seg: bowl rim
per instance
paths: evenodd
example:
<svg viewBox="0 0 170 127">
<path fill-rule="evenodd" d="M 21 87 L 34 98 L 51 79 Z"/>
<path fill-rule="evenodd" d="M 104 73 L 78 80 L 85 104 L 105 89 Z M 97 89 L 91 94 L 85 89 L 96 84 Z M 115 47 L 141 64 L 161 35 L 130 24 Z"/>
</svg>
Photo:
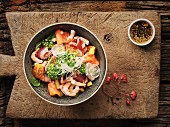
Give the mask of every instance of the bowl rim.
<svg viewBox="0 0 170 127">
<path fill-rule="evenodd" d="M 25 77 L 27 82 L 36 95 L 40 97 L 42 99 L 49 103 L 60 106 L 69 106 L 76 105 L 82 103 L 86 101 L 96 94 L 98 92 L 102 85 L 105 79 L 107 71 L 107 58 L 105 50 L 101 42 L 95 34 L 91 31 L 85 27 L 79 24 L 70 22 L 58 22 L 60 23 L 56 23 L 50 24 L 44 27 L 34 34 L 33 36 L 28 43 L 25 49 L 23 57 L 23 68 Z M 56 25 L 63 25 L 61 24 L 75 25 L 79 27 L 81 27 L 89 32 L 96 38 L 103 50 L 105 58 L 105 64 L 106 68 L 104 74 L 104 76 L 100 84 L 94 92 L 88 97 L 87 98 L 76 103 L 66 104 L 59 104 L 48 100 L 43 97 L 34 90 L 33 87 L 29 81 L 26 74 L 25 65 L 24 63 L 26 54 L 28 47 L 34 38 L 42 31 L 48 28 L 49 27 Z"/>
<path fill-rule="evenodd" d="M 145 18 L 141 18 L 137 19 L 131 22 L 131 23 L 128 28 L 128 36 L 131 42 L 135 44 L 135 45 L 142 46 L 149 45 L 147 44 L 151 43 L 155 36 L 155 28 L 152 22 L 149 20 Z M 149 40 L 144 43 L 141 44 L 136 42 L 131 38 L 130 34 L 130 30 L 133 24 L 139 21 L 145 21 L 149 23 L 149 24 L 152 28 L 153 32 L 152 36 Z"/>
</svg>

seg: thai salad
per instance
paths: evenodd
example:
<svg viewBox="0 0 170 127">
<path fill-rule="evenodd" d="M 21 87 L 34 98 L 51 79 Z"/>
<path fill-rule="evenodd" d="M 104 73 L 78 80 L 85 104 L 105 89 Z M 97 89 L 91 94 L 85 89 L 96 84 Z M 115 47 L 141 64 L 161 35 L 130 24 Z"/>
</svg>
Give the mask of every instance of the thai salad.
<svg viewBox="0 0 170 127">
<path fill-rule="evenodd" d="M 48 85 L 48 91 L 51 96 L 56 96 L 60 97 L 65 95 L 66 96 L 72 96 L 72 97 L 76 96 L 79 92 L 83 92 L 87 89 L 93 85 L 93 81 L 97 78 L 98 78 L 100 73 L 99 62 L 96 57 L 96 47 L 89 44 L 91 43 L 85 38 L 80 36 L 76 36 L 76 31 L 71 29 L 70 33 L 59 29 L 57 30 L 56 30 L 54 34 L 49 36 L 40 42 L 36 44 L 35 49 L 32 53 L 31 56 L 33 63 L 31 83 L 32 85 L 37 87 L 41 85 L 41 81 Z"/>
</svg>

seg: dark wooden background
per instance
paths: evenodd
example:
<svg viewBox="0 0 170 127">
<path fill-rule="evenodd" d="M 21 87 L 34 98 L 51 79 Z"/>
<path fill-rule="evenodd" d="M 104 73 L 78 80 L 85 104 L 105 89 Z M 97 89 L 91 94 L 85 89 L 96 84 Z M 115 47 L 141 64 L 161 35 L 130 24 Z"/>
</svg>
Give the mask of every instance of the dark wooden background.
<svg viewBox="0 0 170 127">
<path fill-rule="evenodd" d="M 100 119 L 98 120 L 69 120 L 65 119 L 59 120 L 43 120 L 37 119 L 39 120 L 26 119 L 28 120 L 21 119 L 19 120 L 7 118 L 5 114 L 13 84 L 14 84 L 15 76 L 5 77 L 0 77 L 0 126 L 5 127 L 38 127 L 57 126 L 62 127 L 66 126 L 79 127 L 85 126 L 92 127 L 96 126 L 97 127 L 109 126 L 122 127 L 139 127 L 143 126 L 152 127 L 170 127 L 170 2 L 168 1 L 124 1 L 84 1 L 50 0 L 0 0 L 0 54 L 16 55 L 13 50 L 11 41 L 10 36 L 10 32 L 5 16 L 5 12 L 18 11 L 104 11 L 102 12 L 111 11 L 124 11 L 131 10 L 129 11 L 138 10 L 157 10 L 160 15 L 161 21 L 161 58 L 160 83 L 159 106 L 159 112 L 158 117 L 153 119 L 127 120 Z"/>
</svg>

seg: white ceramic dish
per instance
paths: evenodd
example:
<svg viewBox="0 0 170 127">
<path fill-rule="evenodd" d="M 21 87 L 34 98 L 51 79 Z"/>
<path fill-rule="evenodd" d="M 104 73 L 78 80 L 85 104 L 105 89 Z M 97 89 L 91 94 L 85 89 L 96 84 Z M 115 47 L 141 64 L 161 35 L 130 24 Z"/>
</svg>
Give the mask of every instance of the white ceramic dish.
<svg viewBox="0 0 170 127">
<path fill-rule="evenodd" d="M 155 28 L 152 22 L 147 19 L 143 18 L 139 18 L 141 19 L 137 19 L 132 22 L 129 26 L 128 31 L 128 36 L 131 42 L 135 44 L 136 45 L 140 46 L 144 46 L 150 44 L 154 38 L 155 36 Z M 134 41 L 130 35 L 130 30 L 133 24 L 135 24 L 135 23 L 140 21 L 147 21 L 145 22 L 149 23 L 150 27 L 151 25 L 152 31 L 152 37 L 147 41 L 143 43 L 139 43 Z"/>
</svg>

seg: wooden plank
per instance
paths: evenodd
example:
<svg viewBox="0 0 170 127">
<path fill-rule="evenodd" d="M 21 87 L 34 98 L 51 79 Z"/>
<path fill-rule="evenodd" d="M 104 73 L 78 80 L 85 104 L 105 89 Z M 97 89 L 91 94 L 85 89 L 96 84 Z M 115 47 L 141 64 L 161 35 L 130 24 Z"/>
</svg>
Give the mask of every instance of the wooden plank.
<svg viewBox="0 0 170 127">
<path fill-rule="evenodd" d="M 8 26 L 7 22 L 3 22 L 1 23 L 0 24 L 0 29 L 7 29 L 8 27 Z"/>
<path fill-rule="evenodd" d="M 23 126 L 30 127 L 34 126 L 35 127 L 55 127 L 53 126 L 65 127 L 67 125 L 72 125 L 74 127 L 78 127 L 84 125 L 82 126 L 95 127 L 101 127 L 105 126 L 110 127 L 121 127 L 127 125 L 125 126 L 140 127 L 166 127 L 166 124 L 163 124 L 164 121 L 159 122 L 155 120 L 156 121 L 152 120 L 116 120 L 110 119 L 106 120 L 104 119 L 102 120 L 15 120 L 14 123 L 15 126 L 13 127 L 19 127 L 23 125 Z M 25 124 L 20 124 L 23 123 Z"/>
<path fill-rule="evenodd" d="M 5 111 L 5 106 L 0 106 L 0 118 L 4 118 L 5 117 L 5 113 L 6 109 Z"/>
<path fill-rule="evenodd" d="M 145 120 L 141 121 L 141 119 L 137 126 L 141 125 L 142 124 L 144 126 L 151 126 L 151 125 L 155 127 L 156 126 L 164 127 L 165 126 L 170 127 L 170 124 L 166 124 L 169 123 L 170 119 L 168 118 L 158 118 L 160 117 L 159 115 L 157 120 L 156 118 L 155 121 L 149 120 Z M 100 122 L 94 123 L 97 121 L 88 121 L 88 120 L 84 122 L 78 121 L 74 121 L 71 125 L 67 120 L 65 121 L 63 121 L 60 125 L 60 126 L 69 125 L 67 126 L 74 125 L 74 122 L 77 123 L 79 123 L 79 125 L 77 124 L 77 126 L 88 125 L 90 126 L 91 125 L 91 126 L 100 125 L 100 124 Z M 39 0 L 34 3 L 36 4 L 32 4 L 32 10 L 37 11 L 45 11 L 40 7 L 42 6 L 38 6 L 41 4 L 40 0 Z M 127 7 L 130 9 L 134 8 L 134 5 L 139 3 L 137 2 L 128 2 L 132 4 Z M 49 125 L 51 121 L 47 122 L 49 121 L 42 122 L 44 121 L 43 119 L 40 123 L 39 121 L 39 126 L 44 124 L 45 123 L 48 127 L 48 123 Z M 102 125 L 105 126 L 112 126 L 110 125 L 116 126 L 117 123 L 112 122 L 111 125 L 107 124 L 107 121 L 103 121 L 106 123 Z M 62 9 L 62 11 L 68 6 L 62 6 L 58 9 L 61 11 Z M 108 10 L 109 12 L 109 8 L 108 7 L 105 8 L 108 8 L 108 9 L 105 9 L 101 7 L 99 11 L 106 10 Z M 20 124 L 20 127 L 23 125 L 24 125 L 28 127 L 28 125 L 23 122 L 24 123 Z M 163 22 L 162 26 L 170 26 L 170 24 L 164 24 Z M 158 8 L 160 7 L 159 6 L 161 6 L 160 8 L 162 8 L 163 5 L 159 4 L 159 5 L 157 4 L 154 5 L 158 5 Z M 163 76 L 167 76 L 165 75 L 168 74 L 168 73 L 164 71 Z M 51 6 L 47 4 L 49 3 L 47 2 L 48 3 L 42 3 L 47 5 L 45 6 Z M 135 8 L 135 10 L 141 9 L 140 8 L 140 5 L 137 6 L 139 6 L 138 9 Z M 165 15 L 165 19 L 167 17 L 168 13 L 163 15 Z M 29 120 L 32 121 L 35 123 L 38 121 L 34 120 L 36 121 L 33 120 Z M 54 8 L 53 7 L 53 11 L 59 10 Z M 10 51 L 6 52 L 4 49 L 3 51 L 8 54 L 9 52 Z M 151 10 L 152 8 L 153 10 L 152 6 L 149 6 Z M 149 2 L 154 4 L 155 3 L 151 1 Z M 31 124 L 32 123 L 28 124 L 31 126 L 32 124 L 34 125 L 33 123 Z M 110 9 L 111 11 L 114 11 L 114 9 Z M 57 120 L 55 125 L 59 125 L 56 123 L 58 122 Z M 143 124 L 147 122 L 148 122 L 148 124 Z M 126 123 L 122 125 L 122 126 L 127 124 Z M 157 10 L 160 11 L 162 10 L 159 9 Z M 166 10 L 163 9 L 165 13 Z M 32 1 L 36 1 L 34 0 L 29 0 Z M 163 44 L 166 46 L 166 43 Z M 125 122 L 123 121 L 118 121 L 121 122 Z M 165 2 L 165 5 L 167 2 L 169 1 Z M 102 2 L 101 5 L 98 6 L 102 6 Z M 95 10 L 97 10 L 97 8 L 94 9 Z M 61 0 L 58 2 L 63 1 Z M 10 11 L 9 10 L 6 10 L 6 11 Z M 91 8 L 92 10 L 93 10 L 93 8 Z M 168 8 L 167 12 L 169 10 Z M 155 1 L 158 2 L 160 1 Z M 57 2 L 56 5 L 58 4 Z M 111 2 L 110 5 L 112 4 Z M 14 10 L 10 10 L 11 11 L 12 11 Z M 168 81 L 170 78 L 167 80 Z M 10 84 L 5 84 L 8 85 Z M 94 124 L 90 124 L 91 123 L 92 123 Z M 167 9 L 166 7 L 165 9 Z M 87 10 L 89 10 L 88 8 Z M 27 121 L 26 123 L 28 123 Z M 99 123 L 98 125 L 97 123 L 98 123 Z M 17 127 L 19 127 L 18 125 Z M 78 8 L 77 9 L 78 11 Z M 31 9 L 30 10 L 31 12 Z M 160 124 L 161 123 L 163 124 Z"/>
<path fill-rule="evenodd" d="M 170 32 L 170 26 L 165 26 L 167 27 L 161 27 L 161 31 L 164 32 Z M 161 19 L 161 21 L 162 21 L 162 20 Z"/>
<path fill-rule="evenodd" d="M 126 8 L 135 9 L 152 10 L 150 9 L 155 10 L 166 10 L 170 9 L 170 5 L 169 1 L 163 1 L 165 2 L 161 1 L 151 1 L 153 2 L 147 1 L 138 1 L 140 2 L 135 1 L 131 2 L 133 1 L 129 2 L 126 2 Z"/>
<path fill-rule="evenodd" d="M 160 88 L 160 92 L 170 92 L 170 84 L 164 84 L 162 83 Z"/>
<path fill-rule="evenodd" d="M 126 91 L 132 91 L 132 88 L 140 92 L 137 100 L 133 102 L 134 104 L 133 111 L 128 109 L 133 107 L 127 107 L 124 101 L 120 101 L 115 107 L 107 102 L 107 98 L 100 89 L 97 96 L 90 100 L 85 103 L 79 105 L 67 107 L 56 106 L 48 103 L 44 101 L 37 97 L 29 87 L 24 76 L 21 62 L 17 64 L 16 74 L 20 75 L 20 77 L 17 77 L 15 83 L 11 97 L 8 106 L 7 113 L 8 117 L 23 118 L 55 118 L 62 119 L 60 118 L 89 119 L 106 118 L 110 117 L 115 118 L 151 118 L 157 116 L 158 108 L 158 96 L 159 80 L 160 54 L 160 44 L 159 35 L 160 29 L 158 15 L 156 12 L 150 12 L 144 11 L 146 12 L 78 12 L 70 12 L 50 13 L 11 13 L 7 14 L 7 18 L 9 25 L 11 29 L 11 33 L 13 40 L 14 49 L 17 57 L 22 58 L 25 46 L 29 41 L 29 39 L 35 34 L 31 31 L 35 31 L 35 32 L 44 26 L 55 22 L 57 17 L 59 22 L 66 21 L 71 22 L 75 22 L 89 28 L 98 36 L 106 50 L 107 58 L 109 62 L 108 66 L 108 70 L 114 70 L 122 72 L 126 71 L 126 74 L 130 76 L 132 86 L 126 88 Z M 154 44 L 148 48 L 142 49 L 131 44 L 132 43 L 127 43 L 128 39 L 126 32 L 129 24 L 132 20 L 136 19 L 138 17 L 145 17 L 150 19 L 155 25 L 157 33 L 155 37 Z M 115 43 L 106 43 L 103 39 L 106 33 L 111 33 L 115 37 L 117 37 L 116 40 L 110 40 Z M 39 19 L 47 19 L 48 16 L 48 20 L 41 20 L 42 22 L 37 25 L 36 23 L 40 22 Z M 29 103 L 34 101 L 34 107 Z M 49 108 L 47 110 L 43 110 L 44 106 Z M 76 110 L 78 115 L 74 114 L 73 110 Z M 98 110 L 92 110 L 96 109 L 96 105 L 98 105 Z M 51 112 L 51 108 L 54 112 L 55 109 L 55 113 Z M 17 26 L 17 32 L 14 26 Z M 40 110 L 37 113 L 37 107 Z M 124 38 L 120 38 L 120 36 L 124 36 Z M 22 90 L 18 88 L 22 86 Z M 117 24 L 120 26 L 117 29 Z M 30 113 L 27 111 L 31 109 Z M 19 22 L 15 22 L 16 19 Z M 152 90 L 152 93 L 148 92 Z M 111 56 L 114 54 L 115 57 Z M 103 32 L 103 27 L 105 29 Z M 141 74 L 141 69 L 142 71 L 142 75 Z M 89 109 L 89 105 L 91 105 Z M 18 47 L 19 45 L 20 49 Z"/>
<path fill-rule="evenodd" d="M 160 99 L 159 104 L 159 106 L 170 106 L 170 101 L 161 101 Z M 168 113 L 168 115 L 169 115 L 169 114 Z"/>
<path fill-rule="evenodd" d="M 167 93 L 163 92 L 165 93 L 160 93 L 160 95 L 159 99 L 162 101 L 170 101 L 170 97 L 169 99 L 170 93 Z"/>
<path fill-rule="evenodd" d="M 104 12 L 109 11 L 109 12 L 111 11 L 124 10 L 125 4 L 125 2 L 102 1 L 75 1 L 73 2 L 66 2 L 63 4 L 62 2 L 54 3 L 49 3 L 49 2 L 44 4 L 43 2 L 41 5 L 41 2 L 33 4 L 32 3 L 30 7 L 32 11 L 36 10 L 35 11 L 39 10 L 40 12 L 40 10 L 47 11 L 70 11 L 70 7 L 72 11 L 100 11 Z"/>
<path fill-rule="evenodd" d="M 164 22 L 162 22 L 161 25 L 163 27 L 167 27 L 165 26 L 169 27 L 170 25 L 170 23 Z"/>
<path fill-rule="evenodd" d="M 170 33 L 166 33 L 168 32 L 164 33 L 161 33 L 161 38 L 164 39 L 168 39 L 169 41 L 170 37 L 169 35 Z"/>
</svg>

